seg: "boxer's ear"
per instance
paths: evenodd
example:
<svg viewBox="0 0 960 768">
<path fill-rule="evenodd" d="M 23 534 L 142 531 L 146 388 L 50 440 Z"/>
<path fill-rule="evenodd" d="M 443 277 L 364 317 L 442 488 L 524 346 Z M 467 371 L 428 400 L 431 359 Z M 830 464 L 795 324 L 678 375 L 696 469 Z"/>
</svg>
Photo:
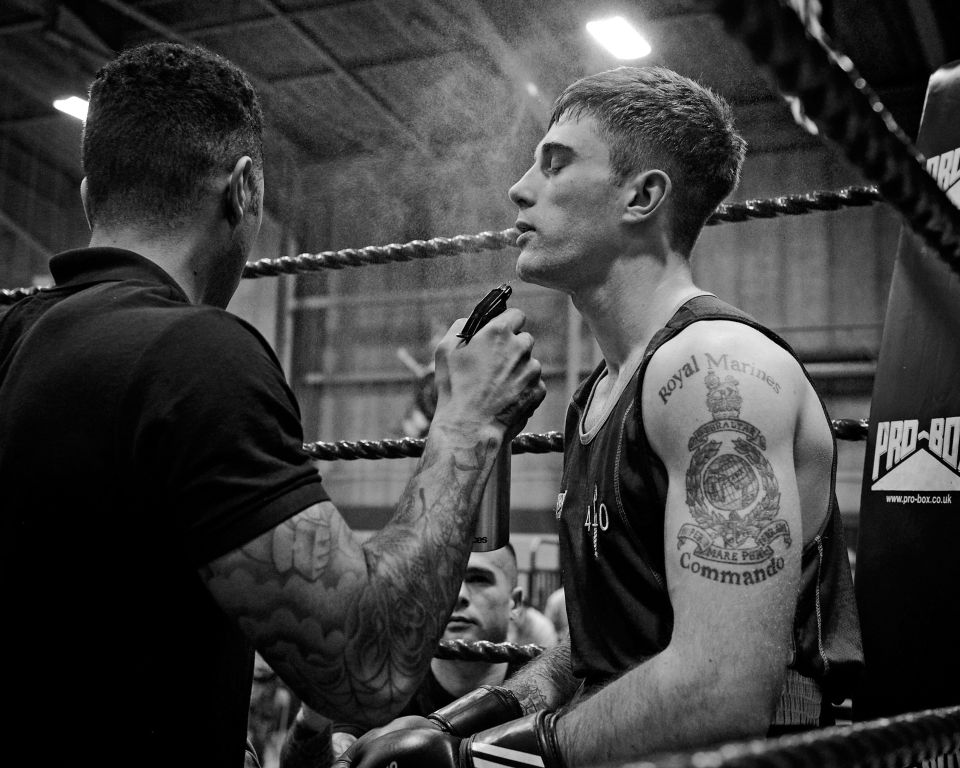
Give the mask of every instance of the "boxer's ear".
<svg viewBox="0 0 960 768">
<path fill-rule="evenodd" d="M 648 169 L 634 175 L 623 185 L 626 198 L 626 203 L 623 215 L 625 220 L 629 222 L 637 222 L 645 220 L 659 210 L 664 203 L 672 188 L 672 183 L 668 173 L 658 169 Z"/>
</svg>

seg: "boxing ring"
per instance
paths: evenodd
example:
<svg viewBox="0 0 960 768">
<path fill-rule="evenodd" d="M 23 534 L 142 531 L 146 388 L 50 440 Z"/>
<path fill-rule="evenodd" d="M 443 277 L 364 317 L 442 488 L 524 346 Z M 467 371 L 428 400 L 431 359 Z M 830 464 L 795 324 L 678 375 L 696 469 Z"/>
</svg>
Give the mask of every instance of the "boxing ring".
<svg viewBox="0 0 960 768">
<path fill-rule="evenodd" d="M 835 51 L 821 35 L 811 33 L 792 9 L 778 0 L 711 0 L 705 3 L 721 18 L 728 34 L 744 43 L 756 63 L 782 93 L 799 99 L 806 117 L 816 125 L 820 135 L 837 146 L 873 185 L 723 205 L 707 223 L 713 225 L 784 216 L 805 215 L 885 202 L 895 209 L 924 246 L 924 258 L 940 260 L 954 276 L 960 273 L 960 212 L 924 166 L 924 159 L 849 60 Z M 791 736 L 729 743 L 713 749 L 655 756 L 629 765 L 645 768 L 896 768 L 921 764 L 943 768 L 960 768 L 960 706 L 948 706 L 850 723 Z M 513 247 L 519 232 L 513 229 L 298 255 L 247 263 L 242 274 L 247 279 L 464 255 Z M 315 460 L 374 460 L 420 456 L 425 442 L 421 438 L 305 443 L 304 448 Z M 538 646 L 455 641 L 440 643 L 437 658 L 514 662 L 532 659 L 542 651 Z M 562 452 L 561 432 L 524 433 L 512 440 L 512 454 Z M 837 419 L 831 423 L 838 440 L 866 440 L 873 436 L 867 420 Z M 43 288 L 0 289 L 0 303 L 13 303 Z M 960 702 L 960 682 L 958 678 L 956 700 Z"/>
</svg>

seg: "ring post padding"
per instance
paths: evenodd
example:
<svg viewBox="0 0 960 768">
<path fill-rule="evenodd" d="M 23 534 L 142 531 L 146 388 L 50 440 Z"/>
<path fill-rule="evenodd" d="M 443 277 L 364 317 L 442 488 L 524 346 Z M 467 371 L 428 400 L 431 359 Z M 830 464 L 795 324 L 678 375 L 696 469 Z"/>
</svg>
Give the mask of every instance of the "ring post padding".
<svg viewBox="0 0 960 768">
<path fill-rule="evenodd" d="M 960 704 L 960 648 L 955 624 L 960 613 L 960 350 L 960 277 L 904 229 L 901 235 L 892 281 L 872 400 L 864 468 L 855 589 L 862 625 L 866 672 L 861 692 L 853 700 L 857 720 Z M 917 144 L 926 159 L 926 168 L 954 204 L 960 206 L 960 60 L 940 69 L 930 77 Z"/>
</svg>

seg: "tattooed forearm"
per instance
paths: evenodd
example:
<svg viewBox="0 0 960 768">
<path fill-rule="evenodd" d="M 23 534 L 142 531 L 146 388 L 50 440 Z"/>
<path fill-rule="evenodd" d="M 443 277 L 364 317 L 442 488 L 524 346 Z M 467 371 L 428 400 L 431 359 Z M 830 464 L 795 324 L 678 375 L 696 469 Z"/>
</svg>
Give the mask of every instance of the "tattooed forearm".
<svg viewBox="0 0 960 768">
<path fill-rule="evenodd" d="M 677 535 L 680 567 L 692 573 L 722 584 L 750 586 L 774 577 L 786 567 L 782 551 L 791 546 L 791 531 L 786 520 L 777 517 L 780 510 L 780 489 L 775 471 L 765 455 L 766 439 L 757 427 L 740 417 L 744 404 L 737 379 L 728 374 L 722 379 L 711 367 L 703 380 L 707 390 L 706 405 L 713 418 L 695 431 L 689 441 L 690 461 L 686 476 L 686 499 L 693 521 L 682 525 Z"/>
<path fill-rule="evenodd" d="M 526 665 L 503 684 L 516 695 L 525 713 L 529 714 L 542 709 L 556 709 L 569 701 L 579 686 L 581 681 L 572 674 L 569 640 L 548 650 L 536 659 Z"/>
<path fill-rule="evenodd" d="M 428 445 L 389 525 L 365 543 L 359 544 L 332 504 L 325 503 L 300 513 L 239 550 L 212 563 L 203 573 L 224 609 L 235 614 L 266 660 L 303 700 L 322 713 L 372 726 L 389 720 L 415 690 L 425 674 L 455 600 L 469 551 L 476 509 L 499 443 L 486 441 L 472 445 Z"/>
</svg>

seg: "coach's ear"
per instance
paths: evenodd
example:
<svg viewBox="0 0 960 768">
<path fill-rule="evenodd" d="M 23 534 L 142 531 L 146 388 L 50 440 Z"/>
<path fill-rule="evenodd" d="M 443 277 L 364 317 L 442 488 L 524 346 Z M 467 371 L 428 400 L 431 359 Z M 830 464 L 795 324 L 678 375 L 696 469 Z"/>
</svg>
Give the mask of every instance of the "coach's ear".
<svg viewBox="0 0 960 768">
<path fill-rule="evenodd" d="M 226 218 L 231 226 L 236 227 L 243 221 L 244 215 L 253 204 L 255 195 L 255 182 L 253 170 L 253 160 L 248 156 L 244 156 L 238 159 L 230 175 L 225 192 L 225 204 Z"/>
<path fill-rule="evenodd" d="M 626 203 L 623 216 L 625 221 L 631 223 L 639 222 L 648 218 L 660 209 L 672 188 L 672 183 L 668 173 L 658 169 L 649 169 L 638 173 L 623 185 L 626 198 Z"/>
<path fill-rule="evenodd" d="M 88 184 L 87 176 L 81 180 L 80 191 L 81 201 L 88 227 L 92 232 L 92 203 L 89 197 Z"/>
</svg>

